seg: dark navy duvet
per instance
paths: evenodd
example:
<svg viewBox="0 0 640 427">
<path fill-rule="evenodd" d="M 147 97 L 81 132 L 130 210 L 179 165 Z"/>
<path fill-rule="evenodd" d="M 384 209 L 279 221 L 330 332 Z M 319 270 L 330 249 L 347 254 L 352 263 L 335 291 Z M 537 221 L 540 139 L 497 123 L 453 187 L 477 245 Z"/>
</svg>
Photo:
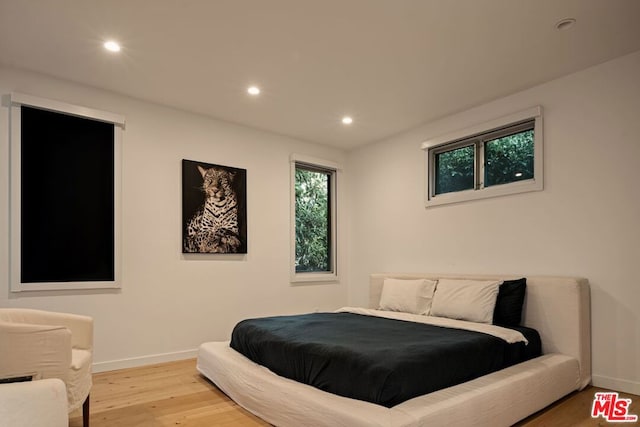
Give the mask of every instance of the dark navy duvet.
<svg viewBox="0 0 640 427">
<path fill-rule="evenodd" d="M 513 327 L 524 334 L 529 344 L 521 342 L 510 344 L 499 338 L 484 333 L 344 312 L 340 313 L 319 313 L 250 319 L 239 322 L 232 332 L 231 347 L 251 360 L 282 376 L 334 394 L 391 407 L 417 396 L 468 381 L 540 355 L 541 347 L 539 335 L 535 330 L 523 327 Z"/>
</svg>

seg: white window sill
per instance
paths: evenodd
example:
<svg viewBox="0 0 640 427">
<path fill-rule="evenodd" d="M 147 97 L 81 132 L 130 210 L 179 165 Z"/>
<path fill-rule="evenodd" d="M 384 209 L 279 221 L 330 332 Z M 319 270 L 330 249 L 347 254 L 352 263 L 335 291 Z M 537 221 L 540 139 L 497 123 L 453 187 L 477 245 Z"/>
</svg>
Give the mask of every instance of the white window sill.
<svg viewBox="0 0 640 427">
<path fill-rule="evenodd" d="M 326 272 L 328 273 L 301 273 L 291 274 L 290 283 L 297 284 L 324 283 L 337 282 L 339 277 L 334 273 Z"/>
</svg>

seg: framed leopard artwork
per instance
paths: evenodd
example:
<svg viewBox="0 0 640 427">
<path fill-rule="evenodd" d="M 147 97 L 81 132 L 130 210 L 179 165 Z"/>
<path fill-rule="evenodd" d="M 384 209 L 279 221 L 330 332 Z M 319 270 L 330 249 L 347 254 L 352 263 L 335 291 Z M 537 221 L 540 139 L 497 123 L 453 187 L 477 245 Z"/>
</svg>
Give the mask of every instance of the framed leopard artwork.
<svg viewBox="0 0 640 427">
<path fill-rule="evenodd" d="M 183 186 L 182 207 L 183 237 L 182 253 L 211 253 L 224 254 L 235 253 L 239 254 L 247 253 L 246 198 L 246 170 L 242 169 L 188 160 L 182 160 L 182 182 Z"/>
</svg>

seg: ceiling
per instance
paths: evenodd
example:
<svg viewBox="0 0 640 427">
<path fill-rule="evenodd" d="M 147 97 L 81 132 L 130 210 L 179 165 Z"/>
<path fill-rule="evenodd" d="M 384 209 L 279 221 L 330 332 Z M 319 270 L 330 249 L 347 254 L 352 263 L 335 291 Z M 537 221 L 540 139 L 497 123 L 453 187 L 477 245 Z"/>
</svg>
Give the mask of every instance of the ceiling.
<svg viewBox="0 0 640 427">
<path fill-rule="evenodd" d="M 640 49 L 640 0 L 173 0 L 0 0 L 0 64 L 44 74 L 303 140 L 350 149 L 385 138 L 424 123 Z M 107 39 L 116 39 L 123 47 L 119 54 L 108 53 L 101 45 Z M 576 19 L 575 25 L 562 31 L 555 28 L 558 21 L 569 17 Z M 255 98 L 245 92 L 250 85 L 258 85 L 263 92 Z M 348 127 L 340 122 L 345 114 L 354 118 Z"/>
</svg>

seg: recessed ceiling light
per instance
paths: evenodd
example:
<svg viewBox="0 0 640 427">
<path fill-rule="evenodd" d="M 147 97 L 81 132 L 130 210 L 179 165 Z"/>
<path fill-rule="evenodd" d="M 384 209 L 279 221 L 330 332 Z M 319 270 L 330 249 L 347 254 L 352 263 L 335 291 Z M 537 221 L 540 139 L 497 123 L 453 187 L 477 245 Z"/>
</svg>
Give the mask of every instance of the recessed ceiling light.
<svg viewBox="0 0 640 427">
<path fill-rule="evenodd" d="M 347 116 L 346 116 L 342 118 L 342 123 L 346 125 L 348 125 L 352 124 L 353 120 L 351 117 Z"/>
<path fill-rule="evenodd" d="M 568 29 L 573 26 L 576 22 L 576 19 L 572 18 L 566 18 L 561 20 L 556 23 L 556 29 L 560 30 L 564 30 Z"/>
<path fill-rule="evenodd" d="M 250 86 L 247 90 L 247 92 L 251 95 L 257 96 L 256 95 L 260 94 L 260 90 L 258 87 L 254 86 Z"/>
<path fill-rule="evenodd" d="M 104 48 L 112 52 L 119 52 L 121 49 L 120 45 L 116 42 L 112 40 L 108 41 L 107 41 L 103 44 Z"/>
</svg>

